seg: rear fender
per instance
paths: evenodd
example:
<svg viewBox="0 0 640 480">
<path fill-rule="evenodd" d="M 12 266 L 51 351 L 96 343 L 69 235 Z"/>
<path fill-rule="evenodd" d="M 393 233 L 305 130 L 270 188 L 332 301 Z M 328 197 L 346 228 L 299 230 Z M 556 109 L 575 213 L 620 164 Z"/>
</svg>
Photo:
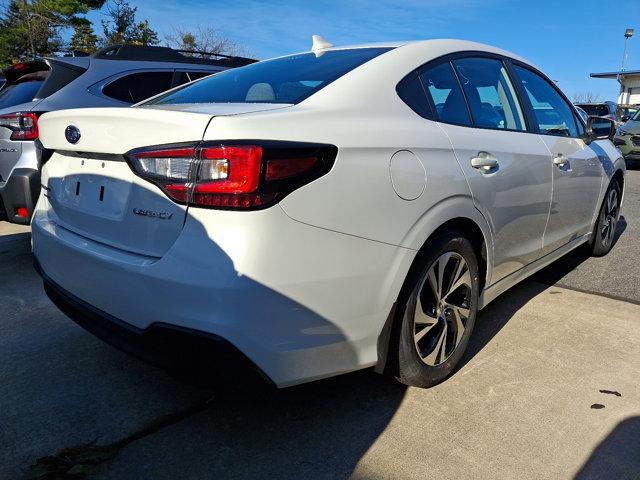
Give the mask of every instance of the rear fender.
<svg viewBox="0 0 640 480">
<path fill-rule="evenodd" d="M 467 219 L 475 223 L 482 232 L 486 248 L 486 274 L 484 286 L 490 285 L 493 261 L 493 237 L 489 224 L 485 218 L 475 207 L 471 196 L 459 195 L 445 199 L 432 207 L 419 218 L 403 239 L 401 245 L 404 247 L 419 250 L 436 230 L 449 221 L 460 218 Z"/>
</svg>

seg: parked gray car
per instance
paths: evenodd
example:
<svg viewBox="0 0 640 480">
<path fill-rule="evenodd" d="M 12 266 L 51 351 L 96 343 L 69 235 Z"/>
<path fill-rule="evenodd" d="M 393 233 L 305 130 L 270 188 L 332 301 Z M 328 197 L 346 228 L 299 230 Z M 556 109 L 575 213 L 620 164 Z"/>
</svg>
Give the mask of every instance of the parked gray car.
<svg viewBox="0 0 640 480">
<path fill-rule="evenodd" d="M 11 222 L 28 224 L 40 190 L 39 160 L 36 153 L 35 143 L 38 138 L 38 117 L 45 112 L 73 108 L 127 106 L 141 101 L 171 88 L 220 71 L 256 62 L 249 58 L 218 55 L 205 57 L 203 52 L 186 52 L 165 47 L 148 47 L 128 45 L 115 45 L 103 49 L 91 56 L 43 58 L 16 64 L 3 72 L 7 82 L 0 87 L 0 216 Z M 199 53 L 199 58 L 188 54 Z"/>
</svg>

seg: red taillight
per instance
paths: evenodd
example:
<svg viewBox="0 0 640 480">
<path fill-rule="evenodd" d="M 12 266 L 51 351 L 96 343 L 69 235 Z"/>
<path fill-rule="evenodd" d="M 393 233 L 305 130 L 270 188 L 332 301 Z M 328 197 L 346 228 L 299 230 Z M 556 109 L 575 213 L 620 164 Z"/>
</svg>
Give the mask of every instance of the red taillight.
<svg viewBox="0 0 640 480">
<path fill-rule="evenodd" d="M 328 172 L 335 156 L 335 147 L 322 145 L 276 144 L 269 143 L 264 145 L 208 145 L 151 149 L 132 152 L 129 157 L 136 173 L 158 185 L 173 200 L 195 206 L 228 209 L 250 209 L 268 206 L 300 186 Z"/>
<path fill-rule="evenodd" d="M 38 137 L 38 126 L 37 124 L 38 118 L 35 113 L 27 112 L 19 112 L 6 115 L 0 115 L 0 127 L 9 128 L 12 132 L 10 138 L 12 140 L 36 140 Z"/>
<path fill-rule="evenodd" d="M 200 150 L 201 161 L 194 193 L 226 193 L 237 194 L 254 192 L 258 187 L 260 180 L 262 157 L 262 147 L 251 145 L 249 146 L 227 146 L 205 147 Z"/>
<path fill-rule="evenodd" d="M 269 160 L 267 163 L 266 168 L 265 178 L 267 181 L 272 180 L 280 180 L 296 176 L 313 167 L 318 160 L 318 157 L 308 157 L 306 158 L 293 158 Z"/>
<path fill-rule="evenodd" d="M 28 216 L 28 212 L 27 208 L 23 207 L 19 207 L 17 208 L 16 209 L 16 214 L 18 217 L 27 218 Z"/>
</svg>

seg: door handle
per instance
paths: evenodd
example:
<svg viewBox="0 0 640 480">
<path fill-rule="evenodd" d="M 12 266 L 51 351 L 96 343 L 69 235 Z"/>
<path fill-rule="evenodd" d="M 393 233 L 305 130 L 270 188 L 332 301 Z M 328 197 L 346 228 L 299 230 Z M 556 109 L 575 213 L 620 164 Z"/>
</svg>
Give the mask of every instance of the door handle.
<svg viewBox="0 0 640 480">
<path fill-rule="evenodd" d="M 563 167 L 569 163 L 569 159 L 565 157 L 561 154 L 557 154 L 553 159 L 553 163 L 557 166 L 559 167 Z"/>
<path fill-rule="evenodd" d="M 487 152 L 479 152 L 476 157 L 471 158 L 471 166 L 482 171 L 488 171 L 494 168 L 498 167 L 498 160 Z"/>
</svg>

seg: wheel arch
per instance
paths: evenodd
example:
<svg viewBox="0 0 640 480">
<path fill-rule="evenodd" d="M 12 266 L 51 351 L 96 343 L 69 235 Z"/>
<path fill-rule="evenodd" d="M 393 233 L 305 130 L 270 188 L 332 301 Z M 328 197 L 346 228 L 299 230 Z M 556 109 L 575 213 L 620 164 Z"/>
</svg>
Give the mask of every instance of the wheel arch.
<svg viewBox="0 0 640 480">
<path fill-rule="evenodd" d="M 406 274 L 399 292 L 378 338 L 378 360 L 375 367 L 375 372 L 393 375 L 397 373 L 397 356 L 391 347 L 397 343 L 400 327 L 400 313 L 397 301 L 405 296 L 411 285 L 411 280 L 417 273 L 417 269 L 421 258 L 428 250 L 429 244 L 439 235 L 446 231 L 458 231 L 471 241 L 477 257 L 479 270 L 480 284 L 480 294 L 489 281 L 491 272 L 492 248 L 492 239 L 488 224 L 473 206 L 467 215 L 443 217 L 436 215 L 440 220 L 437 224 L 431 219 L 418 222 L 412 231 L 424 231 L 425 225 L 430 225 L 429 233 L 418 245 L 417 252 Z M 460 209 L 444 208 L 451 213 L 463 213 Z M 409 234 L 406 238 L 413 238 Z"/>
</svg>

